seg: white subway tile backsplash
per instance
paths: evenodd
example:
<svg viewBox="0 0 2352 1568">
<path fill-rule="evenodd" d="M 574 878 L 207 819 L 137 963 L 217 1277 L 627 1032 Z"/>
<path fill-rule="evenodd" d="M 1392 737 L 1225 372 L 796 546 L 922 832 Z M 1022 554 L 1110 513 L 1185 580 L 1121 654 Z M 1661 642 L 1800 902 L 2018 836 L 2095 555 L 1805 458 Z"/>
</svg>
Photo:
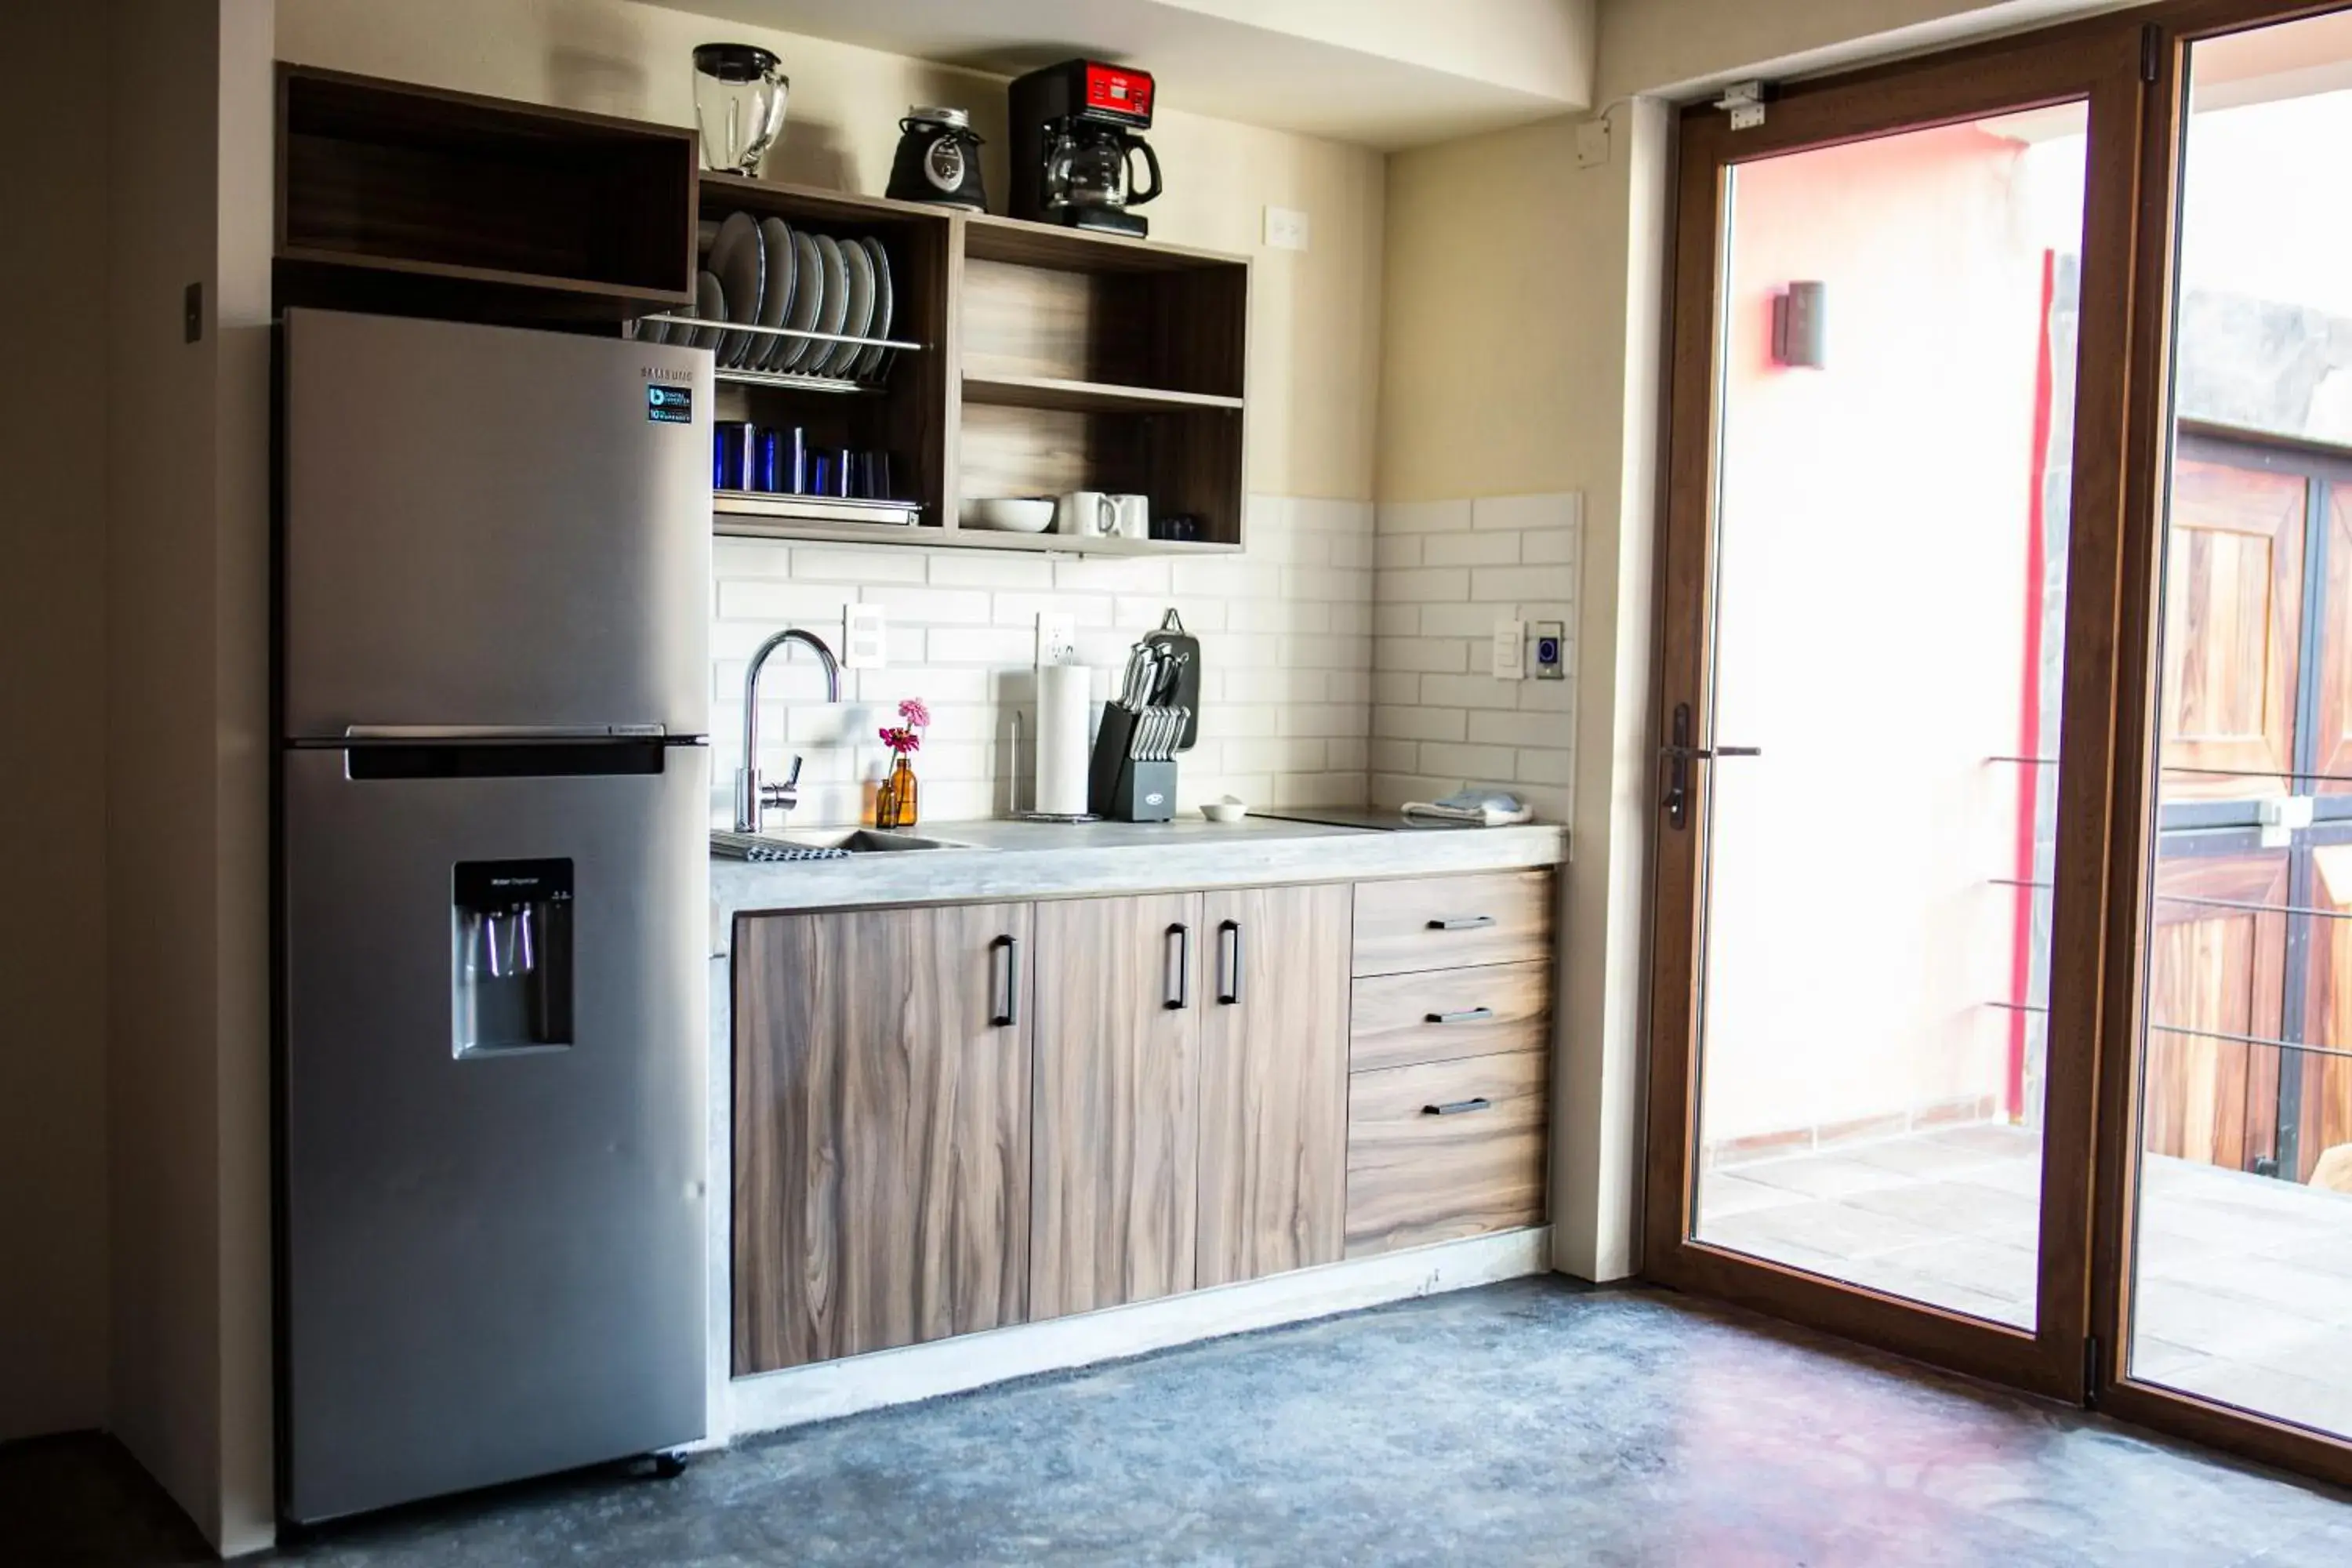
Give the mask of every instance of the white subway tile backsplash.
<svg viewBox="0 0 2352 1568">
<path fill-rule="evenodd" d="M 1373 742 L 1367 755 L 1372 799 L 1382 805 L 1430 799 L 1473 783 L 1511 788 L 1545 816 L 1563 819 L 1572 802 L 1575 613 L 1581 513 L 1581 495 L 1565 492 L 1384 505 L 1377 510 L 1372 710 Z M 1568 632 L 1568 680 L 1497 680 L 1489 674 L 1491 640 L 1497 621 L 1560 620 Z"/>
<path fill-rule="evenodd" d="M 1130 646 L 1173 605 L 1203 645 L 1202 742 L 1182 760 L 1181 805 L 1229 793 L 1255 803 L 1361 805 L 1367 797 L 1372 689 L 1374 510 L 1369 503 L 1248 497 L 1251 549 L 1242 557 L 1059 559 L 966 549 L 807 545 L 732 539 L 716 542 L 713 604 L 714 819 L 728 815 L 744 663 L 760 642 L 782 625 L 803 625 L 837 643 L 844 606 L 858 600 L 881 606 L 888 618 L 887 668 L 844 671 L 849 712 L 820 709 L 823 689 L 814 661 L 793 650 L 762 684 L 773 767 L 787 742 L 804 756 L 800 825 L 844 823 L 870 814 L 872 791 L 888 759 L 873 731 L 894 720 L 898 700 L 919 695 L 933 709 L 934 725 L 916 763 L 928 819 L 1002 814 L 1029 801 L 1028 752 L 1016 761 L 1011 741 L 1013 712 L 1034 714 L 1035 624 L 1040 612 L 1072 615 L 1097 701 L 1107 700 Z"/>
</svg>

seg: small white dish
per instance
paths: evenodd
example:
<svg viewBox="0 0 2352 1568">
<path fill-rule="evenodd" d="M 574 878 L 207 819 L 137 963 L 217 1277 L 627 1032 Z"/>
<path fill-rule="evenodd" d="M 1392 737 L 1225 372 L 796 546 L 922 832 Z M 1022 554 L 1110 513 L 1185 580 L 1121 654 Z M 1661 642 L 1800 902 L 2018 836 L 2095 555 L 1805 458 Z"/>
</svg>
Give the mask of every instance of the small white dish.
<svg viewBox="0 0 2352 1568">
<path fill-rule="evenodd" d="M 1050 498 L 987 498 L 964 500 L 958 513 L 961 525 L 983 530 L 1020 533 L 1043 533 L 1052 523 L 1055 514 L 1055 501 Z"/>
<path fill-rule="evenodd" d="M 1228 824 L 1239 821 L 1246 816 L 1248 807 L 1245 803 L 1232 795 L 1226 795 L 1217 800 L 1203 802 L 1199 808 L 1204 818 L 1214 823 Z"/>
</svg>

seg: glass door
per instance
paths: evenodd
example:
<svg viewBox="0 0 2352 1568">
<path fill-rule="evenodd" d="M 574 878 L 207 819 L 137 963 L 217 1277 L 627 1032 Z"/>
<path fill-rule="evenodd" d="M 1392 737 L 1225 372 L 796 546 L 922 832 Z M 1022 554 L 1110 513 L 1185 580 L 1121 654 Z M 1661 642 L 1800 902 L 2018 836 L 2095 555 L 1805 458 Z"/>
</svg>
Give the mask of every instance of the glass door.
<svg viewBox="0 0 2352 1568">
<path fill-rule="evenodd" d="M 2053 1393 L 2079 1391 L 2105 822 L 2129 219 L 2139 88 L 2135 41 L 2109 30 L 2086 41 L 2065 35 L 1782 98 L 1756 127 L 1698 110 L 1684 124 L 1661 689 L 1649 1269 L 1651 1275 Z"/>
<path fill-rule="evenodd" d="M 2153 291 L 2169 347 L 2169 399 L 2154 447 L 2159 533 L 2147 583 L 2154 607 L 2137 941 L 2139 1003 L 2132 1022 L 2113 1215 L 2125 1277 L 2112 1287 L 2116 1407 L 2314 1470 L 2352 1468 L 2352 15 L 2340 13 L 2175 40 L 2161 54 L 2179 136 L 2149 227 L 2173 240 Z"/>
</svg>

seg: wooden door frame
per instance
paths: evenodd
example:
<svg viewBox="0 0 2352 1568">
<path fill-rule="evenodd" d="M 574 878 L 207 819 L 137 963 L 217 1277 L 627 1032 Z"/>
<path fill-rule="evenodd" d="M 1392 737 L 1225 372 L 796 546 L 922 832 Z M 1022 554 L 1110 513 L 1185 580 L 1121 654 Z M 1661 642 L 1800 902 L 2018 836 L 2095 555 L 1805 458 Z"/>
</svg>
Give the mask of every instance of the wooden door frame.
<svg viewBox="0 0 2352 1568">
<path fill-rule="evenodd" d="M 2119 609 L 2129 555 L 2126 514 L 2134 229 L 2143 155 L 2143 36 L 2137 23 L 2102 18 L 1791 87 L 1771 104 L 1765 125 L 1734 132 L 1719 110 L 1686 109 L 1679 126 L 1668 363 L 1667 445 L 1659 546 L 1656 734 L 1677 703 L 1706 715 L 1714 544 L 1722 171 L 1742 162 L 2053 104 L 2082 100 L 2089 112 L 2081 313 L 2076 402 L 2063 678 L 2053 952 L 2098 954 L 2109 923 L 2109 816 L 2118 790 Z M 1691 1239 L 1703 832 L 1666 827 L 1661 811 L 1652 868 L 1651 1053 L 1643 1275 L 1656 1282 L 1726 1299 L 1896 1352 L 2072 1401 L 2086 1394 L 2095 1058 L 2109 990 L 2100 966 L 2052 972 L 2037 1327 L 2030 1332 L 1810 1274 Z M 1707 768 L 1691 769 L 1690 820 L 1706 821 Z"/>
<path fill-rule="evenodd" d="M 2116 646 L 2119 651 L 2115 753 L 2120 758 L 2111 808 L 2113 883 L 2105 937 L 2106 994 L 2098 1070 L 2096 1165 L 2090 1271 L 2095 1403 L 2120 1417 L 2343 1485 L 2352 1485 L 2352 1442 L 2128 1376 L 2128 1357 L 2146 980 L 2145 912 L 2152 888 L 2163 530 L 2172 440 L 2171 358 L 2180 152 L 2187 125 L 2187 68 L 2189 46 L 2202 39 L 2346 10 L 2347 0 L 2181 0 L 2127 15 L 2145 33 L 2151 76 L 2142 136 L 2130 362 L 2138 370 L 2130 390 L 2126 557 Z"/>
</svg>

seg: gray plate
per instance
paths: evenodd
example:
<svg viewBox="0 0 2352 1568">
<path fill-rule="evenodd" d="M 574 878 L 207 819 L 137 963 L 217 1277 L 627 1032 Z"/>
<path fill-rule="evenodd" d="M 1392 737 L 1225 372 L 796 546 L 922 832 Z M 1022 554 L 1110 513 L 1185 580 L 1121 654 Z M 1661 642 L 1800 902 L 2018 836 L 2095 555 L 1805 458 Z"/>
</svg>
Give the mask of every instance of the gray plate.
<svg viewBox="0 0 2352 1568">
<path fill-rule="evenodd" d="M 786 324 L 798 331 L 814 331 L 825 291 L 824 273 L 820 252 L 812 236 L 797 231 L 792 236 L 796 261 L 795 290 Z M 805 371 L 812 357 L 821 346 L 804 339 L 787 339 L 771 369 Z"/>
<path fill-rule="evenodd" d="M 814 237 L 823 269 L 824 293 L 814 331 L 830 334 L 841 333 L 850 308 L 850 283 L 840 244 L 830 237 L 820 235 Z M 799 368 L 811 374 L 825 374 L 837 345 L 818 341 Z"/>
<path fill-rule="evenodd" d="M 762 326 L 776 327 L 785 324 L 795 286 L 795 250 L 790 228 L 782 219 L 771 216 L 760 221 L 767 272 L 758 321 Z M 789 339 L 762 336 L 756 342 L 749 362 L 753 367 L 764 370 L 774 369 Z"/>
<path fill-rule="evenodd" d="M 723 288 L 718 277 L 709 269 L 698 272 L 697 303 L 695 314 L 705 321 L 726 320 L 727 303 Z M 688 329 L 693 334 L 690 346 L 716 353 L 723 334 L 716 327 Z"/>
<path fill-rule="evenodd" d="M 761 310 L 765 271 L 764 244 L 758 222 L 747 214 L 739 212 L 727 215 L 712 248 L 710 270 L 718 276 L 724 289 L 728 321 L 741 323 L 757 322 Z M 727 333 L 718 354 L 721 366 L 740 366 L 758 338 L 754 333 Z"/>
<path fill-rule="evenodd" d="M 871 258 L 859 241 L 852 240 L 841 243 L 840 248 L 848 281 L 848 306 L 840 331 L 852 337 L 862 337 L 867 334 L 874 310 L 876 291 Z M 826 374 L 837 377 L 848 377 L 865 351 L 854 344 L 836 345 L 827 363 Z"/>
<path fill-rule="evenodd" d="M 877 239 L 868 237 L 860 242 L 868 253 L 873 266 L 875 296 L 873 318 L 867 330 L 869 335 L 878 338 L 889 337 L 894 317 L 894 293 L 887 253 Z M 882 363 L 887 352 L 878 346 L 864 349 L 851 373 L 860 379 L 872 377 Z"/>
</svg>

